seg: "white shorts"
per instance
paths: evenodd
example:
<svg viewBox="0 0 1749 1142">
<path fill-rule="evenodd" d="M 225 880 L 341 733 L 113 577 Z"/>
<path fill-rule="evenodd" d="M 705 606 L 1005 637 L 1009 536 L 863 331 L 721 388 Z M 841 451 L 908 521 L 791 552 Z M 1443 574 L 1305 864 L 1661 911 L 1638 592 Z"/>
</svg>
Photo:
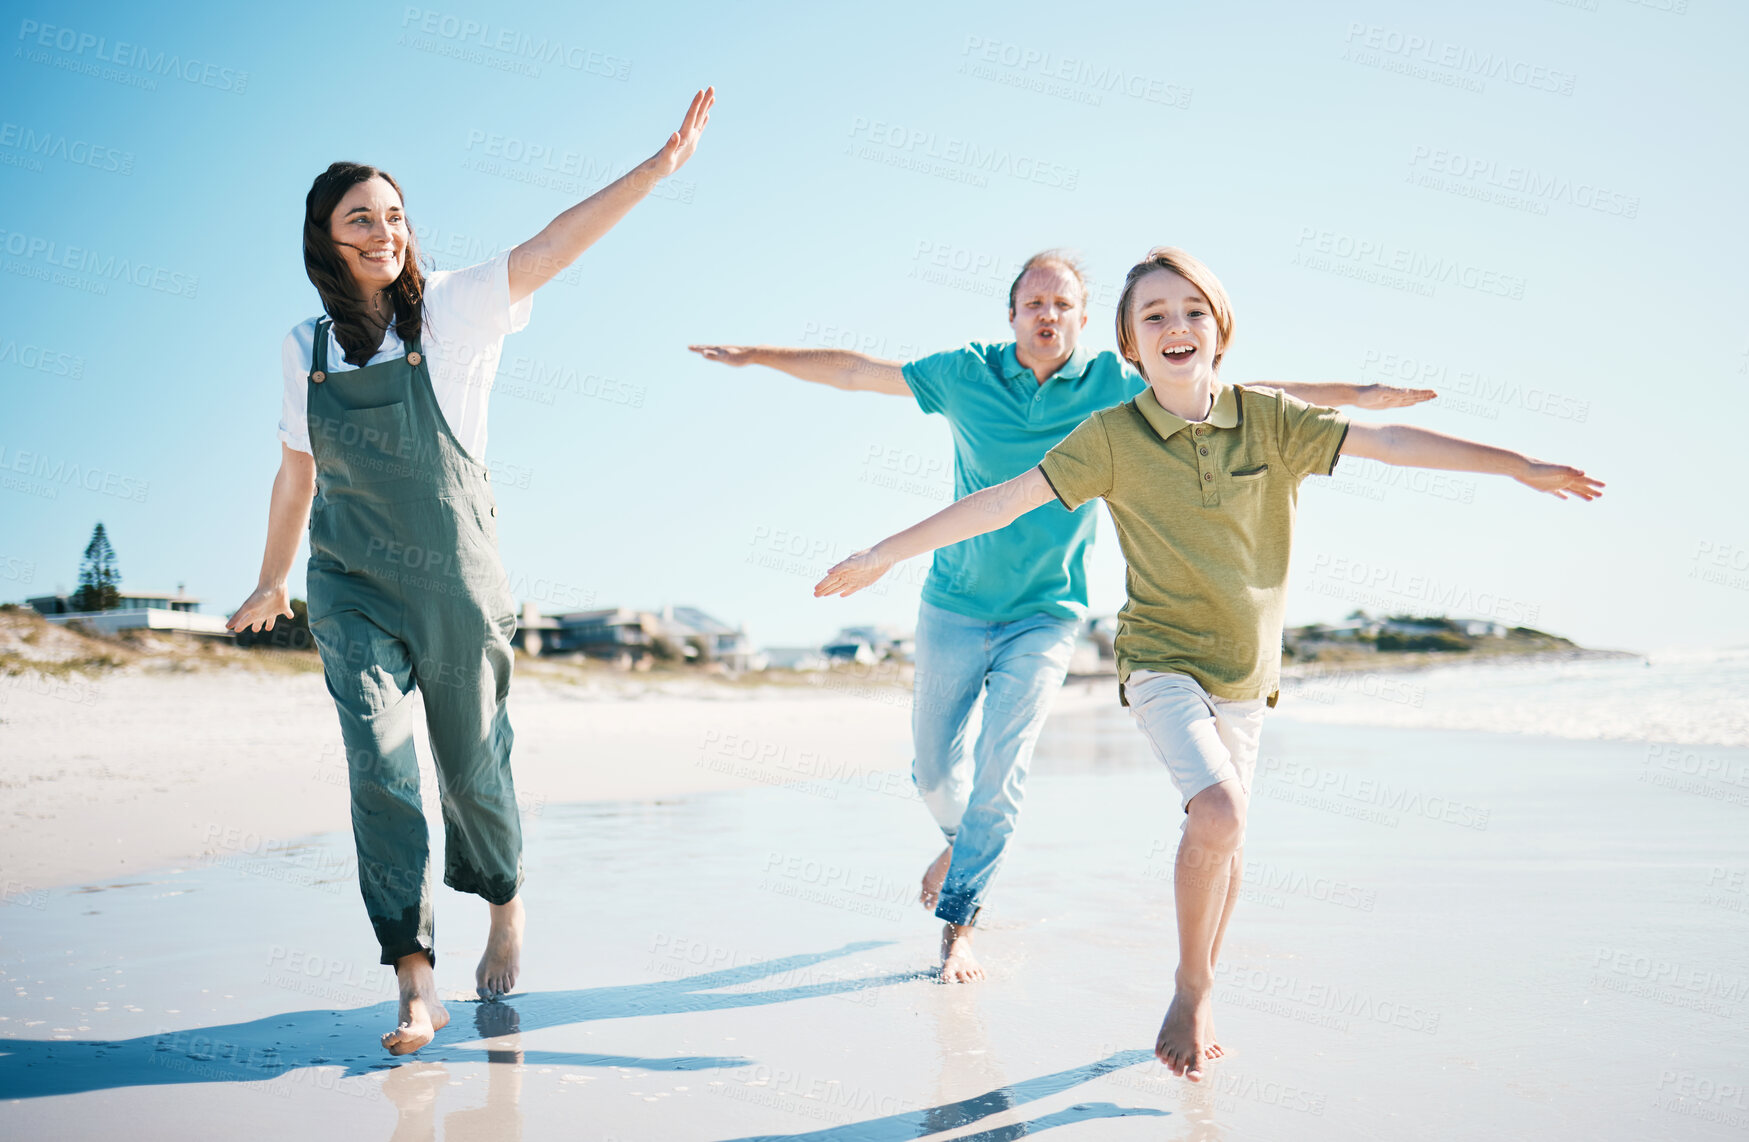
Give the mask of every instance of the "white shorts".
<svg viewBox="0 0 1749 1142">
<path fill-rule="evenodd" d="M 1257 760 L 1266 699 L 1234 700 L 1211 696 L 1195 679 L 1183 674 L 1133 670 L 1123 687 L 1130 711 L 1158 757 L 1167 768 L 1182 797 L 1186 812 L 1192 797 L 1222 781 L 1234 780 L 1249 797 Z"/>
</svg>

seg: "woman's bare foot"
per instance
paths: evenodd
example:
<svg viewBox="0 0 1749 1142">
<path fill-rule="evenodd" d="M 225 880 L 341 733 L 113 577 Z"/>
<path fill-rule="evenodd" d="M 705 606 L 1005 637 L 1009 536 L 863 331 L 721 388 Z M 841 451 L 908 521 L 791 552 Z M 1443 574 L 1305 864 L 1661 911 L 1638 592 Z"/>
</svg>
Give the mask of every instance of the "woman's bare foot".
<svg viewBox="0 0 1749 1142">
<path fill-rule="evenodd" d="M 972 953 L 972 925 L 944 924 L 941 945 L 942 964 L 938 977 L 940 983 L 964 983 L 984 980 L 987 975 Z"/>
<path fill-rule="evenodd" d="M 1158 1035 L 1155 1050 L 1156 1057 L 1175 1074 L 1195 1082 L 1203 1081 L 1205 1062 L 1214 1056 L 1209 1053 L 1213 1045 L 1212 1024 L 1212 986 L 1189 987 L 1180 983 Z"/>
<path fill-rule="evenodd" d="M 921 882 L 920 901 L 925 909 L 933 911 L 938 902 L 941 889 L 951 864 L 952 846 L 948 845 L 926 869 Z"/>
<path fill-rule="evenodd" d="M 430 960 L 426 953 L 421 952 L 399 958 L 395 965 L 400 994 L 397 1029 L 380 1037 L 383 1047 L 394 1055 L 404 1055 L 418 1050 L 431 1042 L 437 1032 L 447 1025 L 450 1016 L 438 997 Z"/>
<path fill-rule="evenodd" d="M 505 905 L 490 905 L 491 924 L 486 947 L 476 970 L 476 990 L 481 999 L 490 1002 L 497 1001 L 512 991 L 518 978 L 525 914 L 522 902 L 518 895 Z"/>
</svg>

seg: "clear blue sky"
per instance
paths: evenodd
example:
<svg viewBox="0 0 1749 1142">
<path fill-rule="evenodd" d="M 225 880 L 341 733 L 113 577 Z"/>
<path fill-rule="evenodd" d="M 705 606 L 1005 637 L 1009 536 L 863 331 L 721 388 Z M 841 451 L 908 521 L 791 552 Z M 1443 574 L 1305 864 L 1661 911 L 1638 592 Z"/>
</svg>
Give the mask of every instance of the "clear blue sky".
<svg viewBox="0 0 1749 1142">
<path fill-rule="evenodd" d="M 845 622 L 911 623 L 922 563 L 879 596 L 815 602 L 812 573 L 943 503 L 950 457 L 947 426 L 898 398 L 836 393 L 759 370 L 727 371 L 684 352 L 694 340 L 847 345 L 898 358 L 1007 335 L 1003 292 L 1013 263 L 1047 245 L 1079 248 L 1099 283 L 1086 340 L 1111 346 L 1110 284 L 1151 244 L 1186 246 L 1223 276 L 1240 322 L 1228 380 L 1427 377 L 1448 396 L 1397 417 L 1582 466 L 1611 484 L 1600 503 L 1557 502 L 1499 478 L 1411 480 L 1362 464 L 1303 492 L 1290 622 L 1335 618 L 1355 606 L 1497 614 L 1599 645 L 1639 648 L 1740 644 L 1749 630 L 1749 528 L 1737 479 L 1749 373 L 1749 293 L 1744 284 L 1745 12 L 1718 0 L 1498 0 L 1493 3 L 1106 5 L 1086 14 L 1058 5 L 745 6 L 308 4 L 297 6 L 58 4 L 8 16 L 0 108 L 0 600 L 71 587 L 93 522 L 106 523 L 129 589 L 187 587 L 227 614 L 254 586 L 276 462 L 282 336 L 320 307 L 300 265 L 299 214 L 311 178 L 336 158 L 392 170 L 438 267 L 462 265 L 533 235 L 557 212 L 660 145 L 697 87 L 714 82 L 720 100 L 700 152 L 673 184 L 537 296 L 529 330 L 509 338 L 489 426 L 504 559 L 522 593 L 553 610 L 579 605 L 690 603 L 747 626 L 760 644 L 816 643 Z M 1122 604 L 1122 563 L 1104 523 L 1092 586 L 1096 611 Z"/>
</svg>

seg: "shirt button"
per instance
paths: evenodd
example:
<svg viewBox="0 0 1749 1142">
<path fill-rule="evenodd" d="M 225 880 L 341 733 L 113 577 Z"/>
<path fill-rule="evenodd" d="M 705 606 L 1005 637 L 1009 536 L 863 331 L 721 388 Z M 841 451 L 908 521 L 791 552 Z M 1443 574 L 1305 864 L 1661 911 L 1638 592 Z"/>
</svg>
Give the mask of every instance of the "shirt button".
<svg viewBox="0 0 1749 1142">
<path fill-rule="evenodd" d="M 1199 454 L 1206 457 L 1209 453 L 1206 446 L 1202 447 L 1199 447 Z"/>
<path fill-rule="evenodd" d="M 313 371 L 310 376 L 311 381 L 319 384 L 325 382 L 325 373 L 321 371 Z"/>
<path fill-rule="evenodd" d="M 1212 482 L 1212 473 L 1204 473 L 1203 478 L 1205 482 Z"/>
<path fill-rule="evenodd" d="M 408 353 L 406 359 L 409 365 L 416 367 L 422 362 L 422 356 L 418 351 Z"/>
</svg>

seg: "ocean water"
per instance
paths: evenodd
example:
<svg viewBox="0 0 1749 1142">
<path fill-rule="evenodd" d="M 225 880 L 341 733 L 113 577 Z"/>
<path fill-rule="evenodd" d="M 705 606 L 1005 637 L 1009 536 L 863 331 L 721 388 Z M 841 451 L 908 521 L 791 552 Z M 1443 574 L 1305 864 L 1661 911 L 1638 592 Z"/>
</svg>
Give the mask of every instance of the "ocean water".
<svg viewBox="0 0 1749 1142">
<path fill-rule="evenodd" d="M 1342 674 L 1310 667 L 1300 676 L 1285 680 L 1275 717 L 1307 722 L 1518 733 L 1579 740 L 1612 740 L 1737 747 L 1749 746 L 1749 646 L 1726 649 L 1654 653 L 1642 658 L 1544 658 L 1517 662 L 1464 664 L 1413 671 L 1385 671 Z"/>
</svg>

